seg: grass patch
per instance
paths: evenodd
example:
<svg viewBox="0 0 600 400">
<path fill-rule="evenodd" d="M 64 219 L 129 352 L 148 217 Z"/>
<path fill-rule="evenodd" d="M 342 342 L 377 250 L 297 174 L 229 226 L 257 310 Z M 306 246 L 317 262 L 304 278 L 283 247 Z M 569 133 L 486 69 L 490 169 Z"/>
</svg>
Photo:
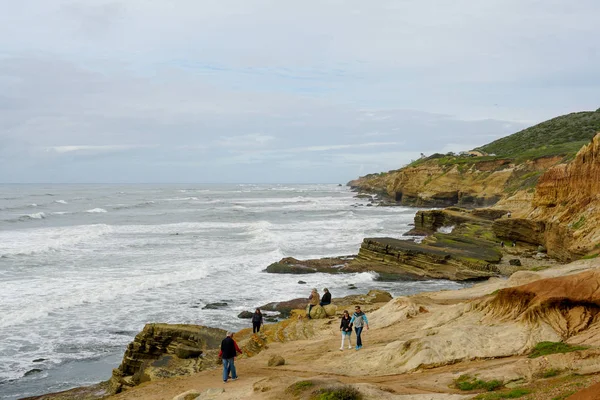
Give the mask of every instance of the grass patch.
<svg viewBox="0 0 600 400">
<path fill-rule="evenodd" d="M 536 272 L 541 271 L 552 267 L 550 266 L 546 266 L 546 265 L 544 266 L 539 266 L 532 268 L 531 267 L 531 272 L 532 271 Z"/>
<path fill-rule="evenodd" d="M 488 400 L 509 399 L 519 398 L 531 393 L 531 390 L 523 388 L 515 388 L 508 392 L 490 393 L 478 395 L 473 399 L 480 400 Z"/>
<path fill-rule="evenodd" d="M 311 398 L 311 400 L 359 400 L 363 399 L 362 394 L 356 389 L 350 386 L 342 386 L 340 387 L 324 388 L 316 391 Z"/>
<path fill-rule="evenodd" d="M 577 222 L 573 223 L 572 228 L 576 230 L 580 229 L 585 223 L 586 219 L 585 220 L 585 216 L 581 216 Z"/>
<path fill-rule="evenodd" d="M 458 389 L 466 391 L 477 390 L 482 389 L 488 391 L 493 391 L 503 386 L 503 381 L 498 380 L 485 381 L 477 378 L 470 375 L 462 375 L 453 382 Z"/>
<path fill-rule="evenodd" d="M 542 356 L 551 354 L 564 353 L 587 349 L 589 347 L 583 346 L 573 346 L 563 342 L 551 342 L 546 341 L 542 342 L 539 342 L 533 349 L 531 353 L 528 357 L 531 358 L 536 358 Z"/>
<path fill-rule="evenodd" d="M 574 391 L 569 391 L 567 392 L 562 394 L 551 399 L 554 400 L 564 400 L 571 396 L 572 394 L 577 393 Z"/>
<path fill-rule="evenodd" d="M 286 389 L 286 393 L 296 396 L 300 395 L 301 393 L 315 385 L 315 383 L 311 381 L 300 381 L 291 385 Z"/>
<path fill-rule="evenodd" d="M 600 254 L 600 253 L 595 253 L 597 254 L 590 254 L 582 257 L 582 259 L 593 259 L 597 258 Z"/>
<path fill-rule="evenodd" d="M 560 369 L 552 368 L 550 369 L 544 370 L 541 375 L 543 379 L 544 378 L 548 378 L 553 377 L 559 375 L 561 371 Z"/>
</svg>

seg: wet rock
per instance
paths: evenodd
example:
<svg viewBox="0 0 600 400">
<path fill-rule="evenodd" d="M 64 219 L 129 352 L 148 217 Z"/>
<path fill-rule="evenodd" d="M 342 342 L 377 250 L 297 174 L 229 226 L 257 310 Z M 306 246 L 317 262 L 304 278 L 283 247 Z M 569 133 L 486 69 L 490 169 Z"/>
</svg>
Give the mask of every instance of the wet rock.
<svg viewBox="0 0 600 400">
<path fill-rule="evenodd" d="M 238 318 L 244 319 L 248 319 L 252 318 L 253 314 L 252 312 L 248 311 L 242 311 L 239 315 L 238 313 Z"/>
<path fill-rule="evenodd" d="M 274 302 L 263 305 L 257 308 L 266 311 L 276 311 L 280 313 L 285 317 L 288 317 L 292 309 L 304 309 L 308 302 L 308 298 L 298 298 L 287 301 L 279 302 Z"/>
<path fill-rule="evenodd" d="M 203 309 L 219 309 L 228 306 L 228 303 L 224 302 L 216 302 L 214 303 L 209 303 L 205 306 L 201 308 Z"/>
<path fill-rule="evenodd" d="M 42 370 L 37 368 L 35 368 L 28 371 L 24 374 L 24 377 L 30 376 L 38 373 L 42 372 Z"/>
<path fill-rule="evenodd" d="M 265 270 L 265 272 L 272 273 L 297 274 L 308 274 L 320 272 L 327 273 L 337 273 L 341 272 L 341 268 L 347 265 L 348 262 L 352 260 L 355 256 L 343 256 L 339 257 L 330 257 L 318 259 L 300 260 L 290 257 L 283 258 L 278 262 L 269 265 Z"/>
<path fill-rule="evenodd" d="M 301 284 L 306 284 L 306 282 L 301 280 L 300 280 L 296 283 Z"/>
<path fill-rule="evenodd" d="M 46 361 L 46 359 L 42 358 L 37 358 L 39 359 L 35 359 L 31 362 L 35 362 L 34 363 Z"/>
</svg>

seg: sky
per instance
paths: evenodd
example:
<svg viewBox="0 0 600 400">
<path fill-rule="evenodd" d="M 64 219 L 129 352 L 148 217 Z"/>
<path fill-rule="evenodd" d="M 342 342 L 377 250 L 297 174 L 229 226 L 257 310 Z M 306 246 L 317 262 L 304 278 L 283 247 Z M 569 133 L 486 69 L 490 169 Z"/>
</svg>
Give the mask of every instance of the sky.
<svg viewBox="0 0 600 400">
<path fill-rule="evenodd" d="M 343 183 L 365 174 L 399 168 L 426 153 L 468 150 L 558 115 L 600 108 L 600 3 L 596 0 L 379 0 L 375 1 L 333 0 L 0 0 L 0 183 Z"/>
</svg>

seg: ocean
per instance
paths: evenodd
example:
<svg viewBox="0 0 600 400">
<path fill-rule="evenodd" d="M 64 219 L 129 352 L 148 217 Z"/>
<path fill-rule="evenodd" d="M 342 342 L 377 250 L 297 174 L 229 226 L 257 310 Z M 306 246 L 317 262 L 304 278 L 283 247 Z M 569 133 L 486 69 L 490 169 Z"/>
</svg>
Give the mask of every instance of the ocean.
<svg viewBox="0 0 600 400">
<path fill-rule="evenodd" d="M 288 256 L 303 259 L 356 254 L 364 237 L 402 237 L 413 220 L 415 209 L 400 207 L 367 207 L 368 200 L 355 198 L 349 188 L 332 184 L 298 185 L 234 185 L 0 185 L 0 399 L 15 399 L 92 384 L 108 379 L 121 360 L 126 347 L 147 322 L 197 324 L 236 330 L 250 326 L 250 321 L 237 318 L 238 314 L 269 302 L 308 296 L 310 289 L 328 287 L 334 298 L 356 293 L 347 286 L 354 283 L 362 293 L 374 288 L 386 290 L 396 296 L 436 290 L 461 288 L 462 284 L 441 280 L 410 282 L 379 282 L 374 273 L 289 275 L 269 274 L 262 272 L 269 264 Z M 202 309 L 208 302 L 227 302 L 227 307 L 217 310 Z"/>
</svg>

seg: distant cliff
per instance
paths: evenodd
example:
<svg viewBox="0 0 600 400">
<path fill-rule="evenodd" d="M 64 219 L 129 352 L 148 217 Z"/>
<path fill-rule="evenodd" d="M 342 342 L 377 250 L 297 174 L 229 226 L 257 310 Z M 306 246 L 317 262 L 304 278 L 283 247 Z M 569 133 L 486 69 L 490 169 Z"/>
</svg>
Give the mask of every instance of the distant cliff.
<svg viewBox="0 0 600 400">
<path fill-rule="evenodd" d="M 565 164 L 572 159 L 580 148 L 591 140 L 595 133 L 600 131 L 600 109 L 593 112 L 579 112 L 558 117 L 534 126 L 471 151 L 459 155 L 451 154 L 434 154 L 416 161 L 401 169 L 382 173 L 370 174 L 349 182 L 348 185 L 357 190 L 382 194 L 390 201 L 409 206 L 435 206 L 440 207 L 456 205 L 471 207 L 489 206 L 501 200 L 511 199 L 515 206 L 531 205 L 531 196 L 539 178 L 547 169 L 559 164 Z"/>
</svg>

